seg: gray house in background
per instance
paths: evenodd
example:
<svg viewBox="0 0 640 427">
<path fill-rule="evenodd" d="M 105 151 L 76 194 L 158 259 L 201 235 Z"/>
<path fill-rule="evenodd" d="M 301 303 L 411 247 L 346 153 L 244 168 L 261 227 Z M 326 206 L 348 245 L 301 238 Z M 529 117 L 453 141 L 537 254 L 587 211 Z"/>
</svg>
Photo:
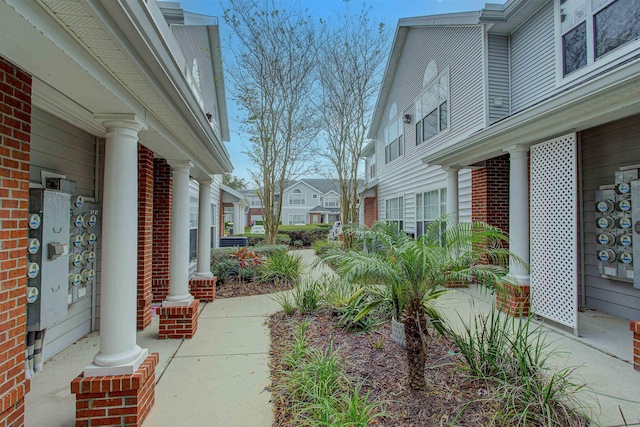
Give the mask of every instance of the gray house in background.
<svg viewBox="0 0 640 427">
<path fill-rule="evenodd" d="M 630 229 L 640 218 L 639 189 L 634 193 L 640 162 L 640 96 L 640 0 L 511 0 L 502 5 L 488 4 L 481 11 L 400 19 L 368 136 L 374 141 L 365 148 L 367 182 L 362 192 L 361 217 L 392 220 L 409 233 L 419 236 L 430 221 L 447 212 L 462 221 L 483 220 L 509 231 L 511 251 L 530 262 L 530 271 L 513 264 L 509 273 L 518 281 L 520 294 L 530 294 L 530 308 L 533 313 L 578 331 L 580 308 L 596 310 L 631 320 L 640 319 L 640 261 L 634 264 L 633 255 L 640 256 L 640 235 Z M 516 307 L 503 306 L 504 311 L 514 312 Z M 610 211 L 607 202 L 620 207 Z"/>
</svg>

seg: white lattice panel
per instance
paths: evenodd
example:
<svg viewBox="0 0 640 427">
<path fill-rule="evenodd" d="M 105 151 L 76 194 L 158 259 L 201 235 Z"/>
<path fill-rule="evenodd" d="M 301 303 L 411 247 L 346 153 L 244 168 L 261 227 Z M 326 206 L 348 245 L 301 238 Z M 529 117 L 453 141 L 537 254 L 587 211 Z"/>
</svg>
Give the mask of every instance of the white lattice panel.
<svg viewBox="0 0 640 427">
<path fill-rule="evenodd" d="M 578 281 L 577 220 L 577 176 L 576 137 L 574 133 L 532 147 L 530 154 L 530 227 L 531 308 L 533 313 L 571 327 L 577 328 Z"/>
</svg>

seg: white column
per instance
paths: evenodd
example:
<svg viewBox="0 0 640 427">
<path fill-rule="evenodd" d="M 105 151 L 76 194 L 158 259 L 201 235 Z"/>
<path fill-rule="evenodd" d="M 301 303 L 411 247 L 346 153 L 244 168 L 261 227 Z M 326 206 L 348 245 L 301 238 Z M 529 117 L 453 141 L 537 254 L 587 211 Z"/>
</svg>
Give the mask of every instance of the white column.
<svg viewBox="0 0 640 427">
<path fill-rule="evenodd" d="M 198 242 L 197 265 L 197 272 L 194 274 L 199 277 L 212 277 L 210 262 L 211 258 L 211 204 L 211 190 L 212 178 L 208 178 L 199 180 L 199 202 L 198 225 Z"/>
<path fill-rule="evenodd" d="M 522 259 L 525 263 L 529 264 L 529 202 L 528 173 L 528 148 L 521 146 L 515 146 L 505 150 L 510 153 L 509 203 L 509 225 L 510 249 L 512 253 Z M 512 258 L 509 267 L 509 272 L 512 277 L 516 279 L 519 285 L 529 285 L 529 274 L 526 267 L 514 262 Z"/>
<path fill-rule="evenodd" d="M 459 206 L 458 183 L 458 175 L 459 169 L 454 167 L 446 167 L 442 168 L 447 172 L 447 215 L 451 217 L 454 223 L 459 223 Z"/>
<path fill-rule="evenodd" d="M 167 161 L 172 169 L 172 205 L 171 218 L 170 247 L 170 288 L 169 293 L 162 306 L 188 306 L 195 298 L 190 294 L 188 285 L 189 275 L 189 177 L 189 172 L 192 166 L 191 161 Z"/>
<path fill-rule="evenodd" d="M 137 150 L 138 132 L 147 126 L 133 115 L 100 115 L 95 118 L 101 121 L 107 130 L 105 148 L 103 205 L 101 220 L 102 224 L 102 242 L 100 316 L 100 349 L 94 358 L 94 362 L 84 369 L 84 377 L 133 374 L 148 355 L 148 350 L 140 348 L 136 342 L 137 266 L 138 204 L 138 154 Z"/>
</svg>

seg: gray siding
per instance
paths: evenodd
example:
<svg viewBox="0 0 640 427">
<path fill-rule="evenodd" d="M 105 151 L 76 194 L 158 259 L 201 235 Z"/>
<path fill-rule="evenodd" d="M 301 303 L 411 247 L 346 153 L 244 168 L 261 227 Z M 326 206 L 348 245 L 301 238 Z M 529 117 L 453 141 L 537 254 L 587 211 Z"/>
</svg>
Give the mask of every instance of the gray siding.
<svg viewBox="0 0 640 427">
<path fill-rule="evenodd" d="M 587 307 L 629 319 L 640 319 L 640 290 L 633 288 L 633 284 L 602 278 L 598 270 L 596 255 L 597 249 L 594 205 L 595 201 L 594 193 L 600 186 L 614 183 L 614 174 L 622 166 L 640 163 L 640 146 L 637 142 L 640 135 L 640 117 L 636 116 L 582 132 L 581 139 L 583 198 L 585 242 L 585 263 L 586 303 Z"/>
<path fill-rule="evenodd" d="M 510 111 L 510 91 L 509 87 L 510 83 L 509 60 L 509 38 L 505 36 L 489 34 L 488 37 L 488 103 L 489 125 L 509 115 Z"/>
<path fill-rule="evenodd" d="M 455 140 L 482 128 L 485 123 L 485 102 L 483 78 L 484 74 L 483 51 L 484 37 L 481 26 L 447 27 L 413 28 L 409 30 L 389 96 L 376 137 L 376 141 L 379 213 L 379 218 L 383 219 L 385 215 L 385 199 L 405 196 L 405 231 L 415 233 L 415 194 L 446 187 L 446 173 L 438 166 L 428 166 L 421 162 L 427 151 L 449 145 Z M 425 68 L 431 59 L 435 61 L 440 72 L 449 67 L 450 107 L 450 129 L 419 145 L 415 142 L 415 119 L 409 124 L 404 125 L 404 155 L 385 165 L 384 150 L 384 131 L 388 123 L 389 111 L 393 103 L 397 104 L 399 113 L 415 115 L 415 101 L 423 92 L 422 81 Z M 470 171 L 460 173 L 460 217 L 462 221 L 471 221 L 471 194 Z"/>
<path fill-rule="evenodd" d="M 187 66 L 191 69 L 194 59 L 197 59 L 198 66 L 200 74 L 200 92 L 202 97 L 204 113 L 210 113 L 214 115 L 216 131 L 220 133 L 218 110 L 215 83 L 215 75 L 219 74 L 219 70 L 213 70 L 212 55 L 207 27 L 203 26 L 187 26 L 175 25 L 170 28 L 183 53 Z"/>
<path fill-rule="evenodd" d="M 511 92 L 512 114 L 524 109 L 549 96 L 555 90 L 555 37 L 553 0 L 549 2 L 539 10 L 527 21 L 511 35 L 510 45 L 511 49 L 511 76 L 512 88 Z"/>
<path fill-rule="evenodd" d="M 65 174 L 68 179 L 76 181 L 76 192 L 86 197 L 94 198 L 95 144 L 95 137 L 41 110 L 34 108 L 32 118 L 31 157 L 30 180 L 36 182 L 41 182 L 40 171 L 45 170 Z M 87 298 L 70 305 L 66 318 L 47 330 L 45 337 L 44 350 L 44 358 L 48 359 L 90 331 L 91 313 L 91 298 Z M 97 260 L 96 279 L 99 284 L 101 262 Z M 98 243 L 98 257 L 100 253 L 100 248 Z"/>
</svg>

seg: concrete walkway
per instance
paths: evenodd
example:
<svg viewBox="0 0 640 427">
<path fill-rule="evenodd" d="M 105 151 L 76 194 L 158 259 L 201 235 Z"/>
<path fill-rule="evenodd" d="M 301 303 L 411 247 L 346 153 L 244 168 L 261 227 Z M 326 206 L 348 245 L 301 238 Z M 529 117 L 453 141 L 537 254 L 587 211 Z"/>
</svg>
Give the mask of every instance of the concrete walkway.
<svg viewBox="0 0 640 427">
<path fill-rule="evenodd" d="M 156 317 L 150 329 L 138 333 L 138 344 L 160 354 L 160 364 L 157 369 L 156 402 L 143 427 L 271 427 L 273 420 L 271 395 L 266 388 L 270 382 L 268 355 L 270 345 L 266 317 L 281 308 L 267 296 L 253 296 L 244 298 L 222 299 L 202 306 L 197 335 L 191 340 L 157 340 L 158 325 Z M 548 341 L 564 353 L 554 362 L 559 366 L 581 366 L 577 371 L 593 393 L 585 396 L 595 418 L 603 426 L 624 426 L 620 411 L 630 426 L 640 422 L 640 372 L 636 372 L 624 357 L 612 357 L 611 352 L 631 356 L 631 333 L 617 324 L 612 330 L 610 322 L 599 320 L 589 324 L 589 336 L 577 338 L 571 334 L 557 329 L 547 329 Z M 69 427 L 75 424 L 75 401 L 69 390 L 70 381 L 79 374 L 97 351 L 99 336 L 93 332 L 45 363 L 45 370 L 33 376 L 31 390 L 26 399 L 26 426 L 31 427 Z M 460 327 L 460 317 L 468 321 L 471 306 L 478 312 L 490 309 L 492 297 L 471 288 L 447 294 L 440 303 L 450 321 Z M 308 271 L 315 258 L 311 249 L 294 252 L 301 256 L 308 275 L 314 278 L 334 272 L 326 267 Z M 599 404 L 594 404 L 593 395 L 597 396 Z"/>
</svg>

